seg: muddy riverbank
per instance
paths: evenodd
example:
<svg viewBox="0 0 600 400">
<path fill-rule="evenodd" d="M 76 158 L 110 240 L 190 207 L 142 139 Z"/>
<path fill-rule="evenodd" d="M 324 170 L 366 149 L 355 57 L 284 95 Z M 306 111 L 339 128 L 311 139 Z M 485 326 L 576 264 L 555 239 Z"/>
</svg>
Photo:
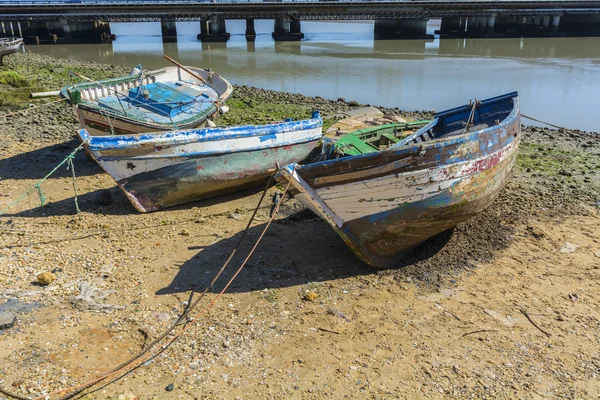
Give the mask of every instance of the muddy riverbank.
<svg viewBox="0 0 600 400">
<path fill-rule="evenodd" d="M 142 399 L 200 398 L 249 399 L 280 398 L 397 398 L 401 397 L 546 398 L 564 397 L 593 398 L 598 395 L 600 324 L 598 282 L 600 275 L 600 144 L 597 133 L 525 127 L 520 152 L 509 182 L 492 206 L 452 232 L 421 245 L 398 269 L 378 271 L 363 265 L 327 225 L 292 199 L 287 202 L 245 269 L 210 311 L 200 316 L 174 344 L 125 377 L 86 396 L 90 399 L 114 398 L 124 392 Z M 17 316 L 13 326 L 0 331 L 0 386 L 22 396 L 33 396 L 82 383 L 112 369 L 159 336 L 206 287 L 232 251 L 261 195 L 253 190 L 146 215 L 136 212 L 110 178 L 80 153 L 74 160 L 81 213 L 75 213 L 71 170 L 61 169 L 41 185 L 47 204 L 42 208 L 36 191 L 0 216 L 0 311 Z M 68 70 L 73 69 L 94 79 L 128 72 L 129 68 L 55 59 L 46 56 L 17 54 L 6 58 L 0 73 L 15 71 L 26 81 L 8 79 L 0 86 L 2 115 L 24 107 L 28 110 L 0 118 L 0 210 L 37 182 L 78 145 L 73 135 L 77 125 L 68 106 L 59 102 L 44 107 L 30 108 L 55 99 L 28 100 L 28 91 L 55 90 L 69 81 Z M 285 117 L 300 118 L 319 108 L 327 125 L 334 121 L 333 115 L 361 106 L 350 99 L 335 101 L 239 86 L 219 124 L 265 122 Z M 268 220 L 270 204 L 264 204 L 231 266 L 238 267 Z M 232 273 L 229 268 L 197 309 L 210 304 Z M 39 286 L 36 276 L 51 271 L 57 279 L 47 286 Z M 409 118 L 427 118 L 431 113 L 387 110 Z M 311 301 L 304 300 L 307 290 L 318 295 Z"/>
</svg>

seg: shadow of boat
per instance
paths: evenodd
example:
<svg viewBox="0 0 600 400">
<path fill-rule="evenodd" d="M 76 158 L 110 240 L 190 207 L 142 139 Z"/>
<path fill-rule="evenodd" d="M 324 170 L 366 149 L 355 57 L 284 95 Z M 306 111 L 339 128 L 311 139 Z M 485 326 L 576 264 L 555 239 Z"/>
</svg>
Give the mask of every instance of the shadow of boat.
<svg viewBox="0 0 600 400">
<path fill-rule="evenodd" d="M 25 152 L 6 158 L 0 159 L 0 176 L 3 180 L 12 179 L 41 179 L 68 156 L 71 152 L 82 143 L 78 140 L 73 139 L 69 141 Z M 103 170 L 94 162 L 88 159 L 82 149 L 76 155 L 74 161 L 76 176 L 89 176 L 103 173 Z M 58 169 L 52 176 L 52 178 L 61 178 L 70 177 L 72 172 L 66 168 L 66 164 Z"/>
<path fill-rule="evenodd" d="M 304 285 L 309 283 L 324 282 L 351 277 L 357 277 L 379 273 L 381 270 L 373 268 L 359 260 L 337 234 L 323 221 L 307 209 L 281 219 L 274 221 L 245 267 L 229 287 L 228 292 L 239 293 Z M 231 237 L 219 240 L 207 246 L 189 247 L 200 250 L 195 256 L 178 266 L 178 273 L 169 285 L 157 291 L 157 295 L 180 293 L 188 291 L 203 292 L 226 261 L 240 239 L 242 231 Z M 238 251 L 213 288 L 212 292 L 220 292 L 239 267 L 260 235 L 266 224 L 262 224 L 251 227 Z M 416 248 L 399 268 L 432 257 L 446 245 L 452 236 L 452 231 L 448 231 L 429 240 Z"/>
</svg>

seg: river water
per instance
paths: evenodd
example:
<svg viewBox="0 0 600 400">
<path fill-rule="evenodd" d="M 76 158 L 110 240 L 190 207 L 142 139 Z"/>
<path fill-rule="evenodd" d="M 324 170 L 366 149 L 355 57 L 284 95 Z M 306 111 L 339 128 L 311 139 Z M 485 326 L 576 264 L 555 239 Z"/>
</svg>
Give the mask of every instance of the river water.
<svg viewBox="0 0 600 400">
<path fill-rule="evenodd" d="M 273 21 L 256 21 L 257 38 L 255 43 L 247 43 L 244 34 L 246 21 L 226 21 L 231 38 L 227 43 L 202 44 L 195 36 L 199 30 L 198 23 L 178 23 L 178 43 L 162 44 L 159 23 L 131 23 L 111 24 L 117 39 L 112 45 L 51 45 L 29 46 L 32 51 L 65 58 L 133 66 L 140 63 L 147 69 L 169 65 L 162 55 L 167 54 L 184 64 L 212 68 L 234 83 L 333 99 L 342 98 L 368 104 L 411 110 L 442 110 L 466 103 L 473 98 L 481 99 L 515 90 L 520 92 L 522 113 L 564 127 L 600 132 L 600 38 L 463 39 L 383 41 L 373 41 L 373 23 L 355 22 L 303 22 L 302 27 L 305 37 L 304 41 L 275 43 L 270 36 L 273 29 Z M 437 28 L 435 21 L 429 25 L 430 32 Z M 524 119 L 525 124 L 536 124 Z"/>
</svg>

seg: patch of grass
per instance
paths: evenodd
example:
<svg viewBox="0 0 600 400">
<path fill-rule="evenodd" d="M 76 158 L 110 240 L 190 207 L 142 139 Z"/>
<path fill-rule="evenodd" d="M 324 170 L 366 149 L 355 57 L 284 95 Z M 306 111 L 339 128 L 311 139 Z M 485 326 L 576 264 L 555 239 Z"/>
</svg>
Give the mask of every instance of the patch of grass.
<svg viewBox="0 0 600 400">
<path fill-rule="evenodd" d="M 557 176 L 561 170 L 573 170 L 578 169 L 585 165 L 584 160 L 581 155 L 576 152 L 561 148 L 553 148 L 543 147 L 537 144 L 531 143 L 521 143 L 516 165 L 522 171 L 526 171 L 537 172 L 547 176 Z"/>
<path fill-rule="evenodd" d="M 14 71 L 0 71 L 0 84 L 5 84 L 15 88 L 21 88 L 29 86 L 30 84 L 27 78 L 20 74 Z"/>
</svg>

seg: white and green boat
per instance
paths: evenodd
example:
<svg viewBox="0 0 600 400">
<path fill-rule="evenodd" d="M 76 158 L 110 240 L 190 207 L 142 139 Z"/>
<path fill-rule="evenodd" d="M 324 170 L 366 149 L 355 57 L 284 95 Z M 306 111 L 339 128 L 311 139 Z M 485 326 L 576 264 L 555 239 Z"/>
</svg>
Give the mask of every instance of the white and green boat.
<svg viewBox="0 0 600 400">
<path fill-rule="evenodd" d="M 141 66 L 133 69 L 131 75 L 98 81 L 89 81 L 62 88 L 60 95 L 70 101 L 81 126 L 92 136 L 115 135 L 160 132 L 182 129 L 190 129 L 204 126 L 208 119 L 225 110 L 223 104 L 233 91 L 232 85 L 220 75 L 208 70 L 192 67 L 173 66 L 147 72 L 142 71 Z"/>
</svg>

